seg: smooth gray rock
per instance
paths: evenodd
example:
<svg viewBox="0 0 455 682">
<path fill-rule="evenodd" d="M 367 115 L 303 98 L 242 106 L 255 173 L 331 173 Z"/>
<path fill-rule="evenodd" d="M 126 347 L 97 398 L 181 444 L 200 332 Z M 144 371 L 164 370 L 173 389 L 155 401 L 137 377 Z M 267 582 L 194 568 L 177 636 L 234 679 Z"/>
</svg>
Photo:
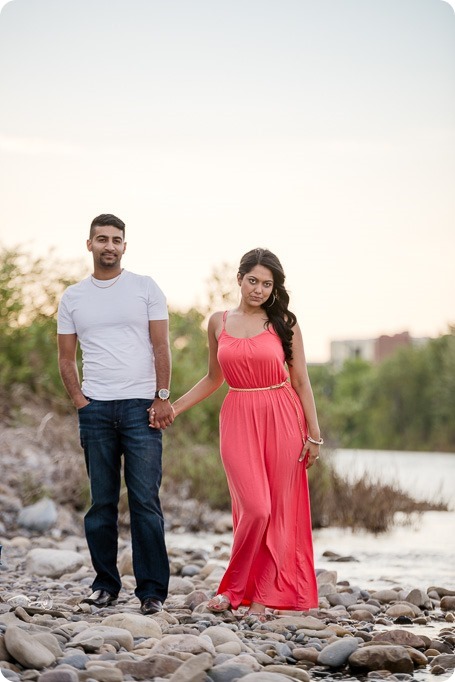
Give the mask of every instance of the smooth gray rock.
<svg viewBox="0 0 455 682">
<path fill-rule="evenodd" d="M 230 642 L 240 643 L 240 640 L 236 633 L 229 629 L 221 626 L 211 626 L 204 630 L 204 635 L 209 636 L 214 646 L 217 647 L 220 645 Z"/>
<path fill-rule="evenodd" d="M 217 665 L 210 669 L 210 678 L 215 682 L 232 682 L 239 679 L 243 679 L 247 675 L 251 674 L 251 668 L 245 665 L 227 661 L 227 662 Z"/>
<path fill-rule="evenodd" d="M 203 603 L 208 601 L 209 597 L 207 593 L 201 590 L 194 590 L 187 595 L 184 601 L 184 605 L 192 611 L 199 605 Z"/>
<path fill-rule="evenodd" d="M 397 628 L 393 630 L 377 633 L 373 635 L 373 642 L 380 641 L 403 646 L 410 646 L 417 649 L 424 648 L 425 644 L 424 640 L 413 632 L 411 631 Z"/>
<path fill-rule="evenodd" d="M 412 660 L 405 647 L 392 645 L 371 645 L 364 646 L 355 651 L 348 659 L 349 664 L 354 672 L 359 671 L 364 671 L 387 670 L 393 673 L 413 673 L 414 667 Z"/>
<path fill-rule="evenodd" d="M 38 682 L 78 682 L 79 680 L 78 674 L 76 670 L 73 671 L 68 669 L 54 669 L 44 673 L 38 678 Z"/>
<path fill-rule="evenodd" d="M 35 503 L 25 507 L 19 512 L 17 520 L 18 525 L 28 529 L 29 530 L 35 530 L 41 532 L 45 532 L 54 526 L 57 520 L 58 516 L 57 508 L 54 502 L 49 498 L 43 498 Z"/>
<path fill-rule="evenodd" d="M 185 578 L 176 576 L 171 576 L 169 582 L 169 590 L 172 594 L 187 595 L 194 591 L 194 584 L 189 578 Z"/>
<path fill-rule="evenodd" d="M 297 680 L 301 682 L 310 682 L 310 676 L 306 671 L 301 669 L 280 664 L 273 664 L 267 667 L 267 672 L 273 674 L 279 675 L 283 674 L 284 676 L 289 677 L 292 673 L 292 680 Z"/>
<path fill-rule="evenodd" d="M 438 665 L 442 667 L 446 670 L 455 669 L 455 654 L 442 654 L 435 657 L 431 662 L 431 667 Z"/>
<path fill-rule="evenodd" d="M 75 668 L 79 670 L 85 669 L 87 662 L 91 659 L 84 653 L 80 652 L 74 653 L 69 653 L 62 658 L 57 661 L 57 666 L 64 665 L 68 665 Z"/>
<path fill-rule="evenodd" d="M 346 592 L 342 593 L 331 593 L 326 595 L 326 597 L 331 606 L 341 605 L 347 607 L 357 603 L 359 595 L 357 594 L 353 594 Z"/>
<path fill-rule="evenodd" d="M 359 646 L 359 642 L 354 637 L 345 637 L 329 644 L 321 651 L 316 662 L 320 665 L 326 665 L 332 667 L 339 667 L 345 664 L 351 654 L 357 650 Z"/>
<path fill-rule="evenodd" d="M 89 641 L 90 638 L 96 638 L 100 637 L 104 640 L 111 640 L 117 642 L 120 647 L 124 647 L 128 651 L 132 650 L 134 646 L 134 640 L 132 635 L 127 629 L 98 625 L 86 629 L 76 635 L 75 636 L 72 641 L 75 645 L 79 642 Z"/>
<path fill-rule="evenodd" d="M 404 598 L 404 600 L 422 609 L 431 609 L 432 607 L 431 599 L 429 597 L 427 593 L 422 590 L 416 588 L 411 590 Z"/>
<path fill-rule="evenodd" d="M 152 680 L 156 677 L 166 677 L 175 672 L 182 664 L 182 660 L 172 656 L 158 654 L 153 656 L 149 656 L 142 660 L 136 661 L 123 660 L 116 662 L 115 666 L 127 675 L 131 675 L 134 679 L 141 680 Z"/>
<path fill-rule="evenodd" d="M 186 660 L 172 675 L 169 679 L 169 682 L 198 682 L 205 678 L 205 671 L 209 670 L 212 665 L 213 657 L 208 653 L 202 653 Z"/>
<path fill-rule="evenodd" d="M 131 633 L 134 638 L 139 637 L 161 639 L 162 633 L 160 626 L 154 619 L 139 613 L 134 613 L 120 612 L 108 616 L 101 621 L 101 625 L 119 628 L 127 630 Z"/>
<path fill-rule="evenodd" d="M 399 599 L 399 595 L 397 591 L 390 589 L 382 589 L 372 593 L 372 598 L 382 603 L 388 603 L 396 601 Z"/>
<path fill-rule="evenodd" d="M 450 596 L 446 595 L 448 596 L 443 596 L 440 603 L 441 609 L 441 610 L 446 611 L 455 611 L 455 596 Z"/>
<path fill-rule="evenodd" d="M 160 654 L 171 655 L 175 652 L 180 652 L 196 654 L 207 652 L 213 656 L 217 655 L 215 649 L 209 637 L 199 636 L 188 634 L 165 635 L 162 640 L 153 646 L 151 653 L 153 655 Z"/>
<path fill-rule="evenodd" d="M 356 621 L 369 622 L 374 622 L 375 620 L 374 616 L 369 610 L 363 609 L 362 605 L 358 605 L 360 608 L 355 609 L 354 611 L 350 612 L 350 616 L 352 620 Z"/>
<path fill-rule="evenodd" d="M 251 673 L 242 678 L 242 682 L 290 682 L 291 678 L 287 675 L 275 672 L 259 671 L 261 672 L 257 672 Z"/>
<path fill-rule="evenodd" d="M 55 662 L 56 658 L 53 653 L 25 630 L 16 626 L 10 626 L 6 629 L 4 642 L 8 653 L 25 668 L 39 670 L 50 666 Z"/>
<path fill-rule="evenodd" d="M 62 654 L 62 649 L 58 640 L 52 633 L 48 632 L 41 632 L 32 635 L 32 637 L 38 641 L 50 651 L 54 655 L 57 660 Z"/>
<path fill-rule="evenodd" d="M 59 578 L 64 574 L 73 572 L 79 569 L 84 563 L 84 558 L 80 554 L 70 550 L 65 550 L 42 548 L 38 547 L 29 551 L 26 560 L 26 573 L 53 578 Z"/>
</svg>

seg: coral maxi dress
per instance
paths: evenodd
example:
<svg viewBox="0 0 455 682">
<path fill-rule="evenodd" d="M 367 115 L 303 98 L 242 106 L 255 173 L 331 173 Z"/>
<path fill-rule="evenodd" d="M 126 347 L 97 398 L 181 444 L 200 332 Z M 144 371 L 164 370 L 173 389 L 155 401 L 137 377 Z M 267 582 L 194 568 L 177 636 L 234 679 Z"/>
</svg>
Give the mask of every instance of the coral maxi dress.
<svg viewBox="0 0 455 682">
<path fill-rule="evenodd" d="M 230 561 L 217 592 L 227 594 L 233 608 L 255 601 L 275 609 L 306 610 L 319 605 L 315 578 L 306 463 L 297 461 L 303 448 L 302 433 L 306 428 L 302 407 L 298 396 L 290 384 L 284 362 L 284 353 L 280 339 L 272 327 L 253 337 L 239 338 L 230 336 L 225 329 L 226 311 L 223 318 L 223 327 L 218 340 L 218 358 L 225 380 L 232 389 L 264 389 L 260 390 L 229 390 L 220 412 L 220 431 L 221 453 L 232 500 L 234 538 Z M 266 389 L 280 384 L 282 387 Z"/>
</svg>

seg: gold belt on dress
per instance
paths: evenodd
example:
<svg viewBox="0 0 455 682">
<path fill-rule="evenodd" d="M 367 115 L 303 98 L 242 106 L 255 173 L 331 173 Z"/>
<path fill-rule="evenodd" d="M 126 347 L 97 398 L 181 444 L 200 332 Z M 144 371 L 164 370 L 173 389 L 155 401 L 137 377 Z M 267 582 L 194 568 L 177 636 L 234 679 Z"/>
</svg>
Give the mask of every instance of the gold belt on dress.
<svg viewBox="0 0 455 682">
<path fill-rule="evenodd" d="M 241 392 L 248 392 L 257 391 L 268 390 L 277 389 L 282 387 L 287 383 L 287 379 L 279 384 L 269 386 L 265 387 L 245 388 L 241 388 L 233 387 L 229 386 L 229 390 Z"/>
<path fill-rule="evenodd" d="M 300 432 L 301 434 L 303 443 L 305 443 L 305 435 L 298 408 L 295 398 L 290 388 L 289 384 L 287 380 L 286 380 L 278 384 L 265 387 L 245 388 L 238 388 L 229 386 L 229 390 L 240 392 L 250 392 L 257 391 L 270 390 L 277 389 L 285 386 L 294 404 L 295 409 Z"/>
</svg>

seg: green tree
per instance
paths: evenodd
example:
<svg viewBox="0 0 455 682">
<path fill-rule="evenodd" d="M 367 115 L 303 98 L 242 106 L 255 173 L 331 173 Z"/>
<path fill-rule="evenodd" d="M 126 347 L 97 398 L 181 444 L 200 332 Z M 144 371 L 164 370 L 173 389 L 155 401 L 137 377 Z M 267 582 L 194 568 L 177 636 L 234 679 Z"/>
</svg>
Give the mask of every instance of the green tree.
<svg viewBox="0 0 455 682">
<path fill-rule="evenodd" d="M 205 315 L 196 309 L 192 308 L 185 312 L 170 311 L 170 340 L 173 359 L 172 382 L 171 388 L 173 400 L 187 392 L 190 388 L 206 374 L 208 366 L 208 351 L 207 334 L 205 326 Z M 217 442 L 218 436 L 218 416 L 227 388 L 224 384 L 218 391 L 209 398 L 178 417 L 175 430 L 185 435 L 185 437 L 198 443 Z"/>
<path fill-rule="evenodd" d="M 59 299 L 65 287 L 76 280 L 68 274 L 71 270 L 70 264 L 63 264 L 57 261 L 51 253 L 47 258 L 36 258 L 18 249 L 0 249 L 0 386 L 5 390 L 16 384 L 26 385 L 28 389 L 41 395 L 50 394 L 64 395 L 58 372 L 56 345 L 56 315 Z"/>
<path fill-rule="evenodd" d="M 365 439 L 365 421 L 367 417 L 365 410 L 365 401 L 374 376 L 374 369 L 371 364 L 361 359 L 353 359 L 345 362 L 341 370 L 336 374 L 332 396 L 331 421 L 333 431 L 336 435 L 339 445 L 346 447 L 361 447 Z"/>
<path fill-rule="evenodd" d="M 338 441 L 337 425 L 334 422 L 333 410 L 334 400 L 334 394 L 336 383 L 336 374 L 332 366 L 328 363 L 315 365 L 309 364 L 308 370 L 316 404 L 319 424 L 326 446 L 331 445 L 335 445 Z"/>
<path fill-rule="evenodd" d="M 209 503 L 213 507 L 229 509 L 230 501 L 228 488 L 219 453 L 219 412 L 228 387 L 224 384 L 212 396 L 178 416 L 172 427 L 165 431 L 165 454 L 163 462 L 164 483 L 167 488 L 178 486 L 183 494 Z M 185 312 L 170 311 L 170 338 L 173 361 L 171 392 L 174 400 L 185 393 L 206 374 L 208 366 L 208 347 L 206 325 L 207 313 L 193 308 Z"/>
<path fill-rule="evenodd" d="M 365 400 L 365 410 L 368 426 L 360 446 L 404 450 L 455 450 L 455 336 L 452 329 L 450 333 L 429 341 L 423 346 L 402 348 L 379 366 Z"/>
</svg>

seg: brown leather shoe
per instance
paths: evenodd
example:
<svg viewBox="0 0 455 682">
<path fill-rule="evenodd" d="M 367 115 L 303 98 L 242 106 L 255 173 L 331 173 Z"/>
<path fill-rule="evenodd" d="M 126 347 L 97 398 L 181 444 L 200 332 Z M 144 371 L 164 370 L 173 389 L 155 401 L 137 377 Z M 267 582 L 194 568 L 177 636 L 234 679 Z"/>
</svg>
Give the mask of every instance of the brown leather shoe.
<svg viewBox="0 0 455 682">
<path fill-rule="evenodd" d="M 144 599 L 141 603 L 140 610 L 142 614 L 147 615 L 157 613 L 163 610 L 163 607 L 161 601 L 149 597 Z"/>
<path fill-rule="evenodd" d="M 88 597 L 82 600 L 82 603 L 86 603 L 94 606 L 99 608 L 104 607 L 111 605 L 114 605 L 117 601 L 118 596 L 112 594 L 105 590 L 100 589 L 95 591 Z"/>
</svg>

